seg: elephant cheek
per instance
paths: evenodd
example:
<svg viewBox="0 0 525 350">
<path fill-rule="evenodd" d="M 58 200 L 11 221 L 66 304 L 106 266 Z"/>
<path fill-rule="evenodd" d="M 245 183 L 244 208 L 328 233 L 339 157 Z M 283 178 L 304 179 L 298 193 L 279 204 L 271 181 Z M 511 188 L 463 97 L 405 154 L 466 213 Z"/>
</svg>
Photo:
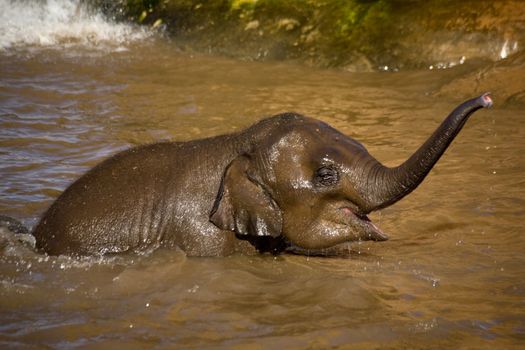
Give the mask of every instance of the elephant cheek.
<svg viewBox="0 0 525 350">
<path fill-rule="evenodd" d="M 285 223 L 283 227 L 283 234 L 286 239 L 293 244 L 306 249 L 320 249 L 329 248 L 342 243 L 356 241 L 366 241 L 370 240 L 379 241 L 383 241 L 389 238 L 374 225 L 368 222 L 354 221 L 343 223 L 336 222 L 332 220 L 318 218 L 320 219 L 313 220 L 306 224 L 292 220 Z"/>
<path fill-rule="evenodd" d="M 312 241 L 318 241 L 322 234 L 315 233 L 319 225 L 303 211 L 288 211 L 283 217 L 283 221 L 282 234 L 285 239 L 299 246 L 304 247 Z"/>
<path fill-rule="evenodd" d="M 348 226 L 335 224 L 331 222 L 323 220 L 314 220 L 307 223 L 299 222 L 295 221 L 286 223 L 283 227 L 283 235 L 285 239 L 297 246 L 307 249 L 321 249 L 331 247 L 342 242 L 356 240 L 360 238 L 351 234 L 349 236 L 350 231 Z"/>
</svg>

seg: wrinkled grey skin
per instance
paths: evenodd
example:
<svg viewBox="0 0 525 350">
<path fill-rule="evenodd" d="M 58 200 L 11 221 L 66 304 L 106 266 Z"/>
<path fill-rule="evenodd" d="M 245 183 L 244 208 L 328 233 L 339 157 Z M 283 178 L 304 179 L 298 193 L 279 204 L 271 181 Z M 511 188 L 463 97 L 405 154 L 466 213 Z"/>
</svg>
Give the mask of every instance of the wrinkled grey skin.
<svg viewBox="0 0 525 350">
<path fill-rule="evenodd" d="M 387 240 L 387 236 L 367 218 L 367 214 L 395 203 L 416 188 L 423 180 L 475 110 L 492 105 L 490 97 L 486 94 L 460 105 L 451 113 L 428 140 L 403 164 L 394 168 L 383 167 L 361 144 L 320 121 L 291 113 L 278 115 L 262 121 L 239 133 L 188 142 L 164 142 L 133 148 L 115 155 L 92 169 L 67 188 L 50 207 L 34 230 L 37 249 L 50 254 L 87 255 L 149 250 L 159 246 L 178 246 L 190 256 L 221 256 L 237 252 L 250 252 L 317 251 L 355 240 Z"/>
</svg>

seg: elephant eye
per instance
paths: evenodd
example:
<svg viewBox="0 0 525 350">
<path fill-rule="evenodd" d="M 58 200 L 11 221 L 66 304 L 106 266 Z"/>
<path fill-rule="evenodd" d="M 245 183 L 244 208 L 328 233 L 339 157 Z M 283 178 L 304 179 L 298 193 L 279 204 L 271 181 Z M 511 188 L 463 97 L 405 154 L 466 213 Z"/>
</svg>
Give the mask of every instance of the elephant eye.
<svg viewBox="0 0 525 350">
<path fill-rule="evenodd" d="M 335 167 L 331 166 L 323 166 L 318 169 L 317 170 L 314 176 L 314 182 L 316 185 L 323 186 L 332 186 L 336 184 L 339 180 L 339 174 Z"/>
</svg>

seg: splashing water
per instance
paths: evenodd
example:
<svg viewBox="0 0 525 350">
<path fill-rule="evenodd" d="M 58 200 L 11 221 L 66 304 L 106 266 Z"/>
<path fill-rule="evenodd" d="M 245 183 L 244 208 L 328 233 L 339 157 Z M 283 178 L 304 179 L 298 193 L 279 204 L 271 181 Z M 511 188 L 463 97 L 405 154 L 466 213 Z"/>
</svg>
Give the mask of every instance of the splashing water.
<svg viewBox="0 0 525 350">
<path fill-rule="evenodd" d="M 504 43 L 500 51 L 499 56 L 502 60 L 503 59 L 507 58 L 510 54 L 516 53 L 518 50 L 518 43 L 517 41 L 511 42 L 507 39 Z"/>
<path fill-rule="evenodd" d="M 122 46 L 132 42 L 141 40 L 152 35 L 152 31 L 127 24 L 120 24 L 112 22 L 99 13 L 95 13 L 89 10 L 78 0 L 17 1 L 9 0 L 0 0 L 0 52 L 12 48 L 34 45 L 50 47 L 57 46 L 61 47 L 78 44 L 94 48 L 126 49 Z"/>
</svg>

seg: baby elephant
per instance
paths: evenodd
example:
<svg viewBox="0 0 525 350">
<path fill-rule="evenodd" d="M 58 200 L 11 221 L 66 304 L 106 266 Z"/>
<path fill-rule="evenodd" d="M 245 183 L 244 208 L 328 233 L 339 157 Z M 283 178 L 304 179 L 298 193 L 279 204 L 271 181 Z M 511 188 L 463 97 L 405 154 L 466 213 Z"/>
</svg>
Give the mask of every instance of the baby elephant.
<svg viewBox="0 0 525 350">
<path fill-rule="evenodd" d="M 386 168 L 370 155 L 363 145 L 320 121 L 291 113 L 282 114 L 263 120 L 241 132 L 188 142 L 163 142 L 133 148 L 114 155 L 89 171 L 67 188 L 44 214 L 33 233 L 38 250 L 50 254 L 86 255 L 145 251 L 161 246 L 178 247 L 191 256 L 224 256 L 235 252 L 252 253 L 256 251 L 278 253 L 286 251 L 300 252 L 317 251 L 350 241 L 365 240 L 383 241 L 389 239 L 366 215 L 371 212 L 393 204 L 414 190 L 422 181 L 461 129 L 471 114 L 482 107 L 490 107 L 493 103 L 488 93 L 460 104 L 416 152 L 399 167 Z"/>
</svg>

